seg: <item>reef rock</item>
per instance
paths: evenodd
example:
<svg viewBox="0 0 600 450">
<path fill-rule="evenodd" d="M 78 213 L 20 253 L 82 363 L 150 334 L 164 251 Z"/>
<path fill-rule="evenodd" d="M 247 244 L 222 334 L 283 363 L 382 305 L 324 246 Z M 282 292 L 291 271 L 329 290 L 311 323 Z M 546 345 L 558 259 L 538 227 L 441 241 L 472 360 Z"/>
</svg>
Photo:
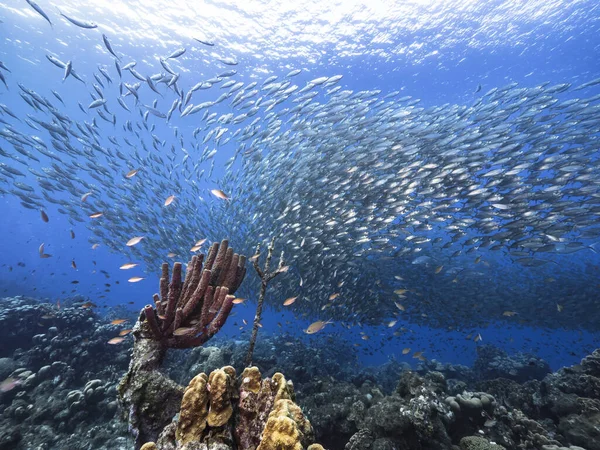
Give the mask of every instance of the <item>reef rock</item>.
<svg viewBox="0 0 600 450">
<path fill-rule="evenodd" d="M 534 355 L 523 353 L 519 353 L 510 356 L 504 351 L 491 345 L 482 345 L 477 347 L 477 352 L 478 356 L 474 364 L 473 369 L 474 373 L 482 380 L 486 380 L 498 378 L 504 378 L 516 381 L 522 383 L 531 380 L 541 380 L 551 372 L 549 364 L 542 359 Z"/>
</svg>

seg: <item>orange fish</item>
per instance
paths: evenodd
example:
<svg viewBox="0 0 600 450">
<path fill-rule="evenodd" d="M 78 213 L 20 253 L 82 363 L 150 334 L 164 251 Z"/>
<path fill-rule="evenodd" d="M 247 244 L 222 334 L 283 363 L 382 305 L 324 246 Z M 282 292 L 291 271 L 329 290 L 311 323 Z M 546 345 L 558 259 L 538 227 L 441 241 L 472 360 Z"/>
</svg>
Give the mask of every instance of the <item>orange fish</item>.
<svg viewBox="0 0 600 450">
<path fill-rule="evenodd" d="M 331 294 L 329 297 L 329 299 L 330 301 L 335 299 L 341 294 L 337 293 L 333 293 L 335 294 Z"/>
<path fill-rule="evenodd" d="M 214 195 L 218 198 L 224 200 L 229 200 L 229 198 L 222 190 L 216 189 L 212 189 L 211 192 Z"/>
<path fill-rule="evenodd" d="M 140 169 L 132 169 L 134 170 L 130 170 L 125 176 L 127 178 L 131 178 L 137 174 L 139 170 Z"/>
<path fill-rule="evenodd" d="M 120 266 L 120 269 L 125 270 L 127 270 L 135 267 L 139 264 L 135 263 L 127 263 Z"/>
<path fill-rule="evenodd" d="M 129 279 L 128 278 L 128 282 L 134 283 L 137 282 L 141 281 L 145 278 L 141 277 L 133 277 Z"/>
<path fill-rule="evenodd" d="M 127 321 L 127 319 L 115 319 L 110 322 L 110 323 L 114 325 L 119 325 Z"/>
<path fill-rule="evenodd" d="M 92 247 L 93 250 L 97 249 L 100 245 L 101 244 L 95 243 L 97 244 L 93 244 Z"/>
<path fill-rule="evenodd" d="M 164 206 L 168 206 L 174 201 L 175 197 L 175 195 L 168 196 L 164 203 Z"/>
<path fill-rule="evenodd" d="M 326 325 L 332 323 L 332 322 L 333 321 L 330 320 L 326 321 L 317 321 L 311 324 L 305 331 L 305 333 L 309 334 L 313 334 L 318 332 L 322 330 Z"/>
<path fill-rule="evenodd" d="M 92 214 L 88 217 L 92 218 L 92 219 L 101 217 L 104 214 L 101 212 L 97 212 Z"/>
<path fill-rule="evenodd" d="M 190 333 L 194 330 L 194 327 L 181 327 L 177 329 L 173 332 L 174 337 L 175 336 L 181 336 L 186 335 Z"/>
<path fill-rule="evenodd" d="M 123 337 L 114 337 L 108 341 L 108 345 L 109 344 L 113 345 L 118 344 L 124 341 L 126 339 Z"/>
<path fill-rule="evenodd" d="M 283 306 L 287 306 L 291 305 L 295 302 L 298 297 L 297 296 L 295 297 L 291 297 L 287 299 L 283 302 Z"/>
<path fill-rule="evenodd" d="M 119 336 L 125 336 L 133 331 L 131 330 L 133 329 L 124 329 L 126 330 L 122 330 L 119 332 Z"/>
<path fill-rule="evenodd" d="M 246 299 L 244 298 L 236 298 L 231 302 L 234 304 L 240 304 L 244 303 Z"/>
<path fill-rule="evenodd" d="M 84 202 L 86 201 L 88 197 L 93 193 L 89 192 L 86 192 L 88 193 L 83 194 L 81 198 L 81 201 Z"/>
</svg>

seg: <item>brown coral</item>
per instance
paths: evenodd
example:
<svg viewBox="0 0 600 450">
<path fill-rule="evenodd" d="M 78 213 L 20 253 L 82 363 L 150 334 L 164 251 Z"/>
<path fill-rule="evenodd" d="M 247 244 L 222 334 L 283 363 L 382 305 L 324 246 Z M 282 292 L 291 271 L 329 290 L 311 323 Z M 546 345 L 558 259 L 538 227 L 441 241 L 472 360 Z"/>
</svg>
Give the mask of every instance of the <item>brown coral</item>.
<svg viewBox="0 0 600 450">
<path fill-rule="evenodd" d="M 239 448 L 255 448 L 260 444 L 262 432 L 265 426 L 270 413 L 276 400 L 293 398 L 293 391 L 282 374 L 276 373 L 273 377 L 262 380 L 259 369 L 255 367 L 245 368 L 242 374 L 238 407 L 238 417 L 234 434 Z"/>
</svg>

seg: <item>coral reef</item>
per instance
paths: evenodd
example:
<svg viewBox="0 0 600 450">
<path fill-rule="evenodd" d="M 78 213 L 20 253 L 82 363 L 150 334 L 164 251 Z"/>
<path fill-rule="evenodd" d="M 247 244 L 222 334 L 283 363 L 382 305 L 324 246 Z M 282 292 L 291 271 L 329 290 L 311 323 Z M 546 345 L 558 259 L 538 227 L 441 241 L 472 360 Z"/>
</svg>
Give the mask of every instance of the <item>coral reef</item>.
<svg viewBox="0 0 600 450">
<path fill-rule="evenodd" d="M 17 297 L 0 299 L 3 306 L 0 316 L 1 320 L 11 321 L 0 327 L 0 335 L 8 345 L 0 345 L 0 382 L 7 383 L 0 391 L 0 450 L 48 449 L 130 449 L 132 444 L 127 432 L 127 425 L 119 420 L 116 396 L 116 385 L 120 373 L 126 370 L 129 357 L 126 346 L 107 346 L 107 341 L 117 333 L 118 327 L 108 323 L 89 308 L 81 308 L 82 301 L 64 301 L 61 308 L 29 298 Z M 17 318 L 22 314 L 24 319 Z"/>
<path fill-rule="evenodd" d="M 239 379 L 236 379 L 236 370 L 229 366 L 214 370 L 207 378 L 205 373 L 198 374 L 190 382 L 184 393 L 178 419 L 165 427 L 156 442 L 147 442 L 141 447 L 160 450 L 202 448 L 203 444 L 224 449 L 237 448 L 244 449 L 271 450 L 280 449 L 301 450 L 313 444 L 314 436 L 312 426 L 294 400 L 293 385 L 285 380 L 282 374 L 276 374 L 271 378 L 262 379 L 257 367 L 246 368 Z"/>
<path fill-rule="evenodd" d="M 519 374 L 519 382 L 508 371 L 480 370 L 494 360 L 494 367 L 522 367 L 526 372 L 530 356 L 509 355 L 487 348 L 474 369 L 435 361 L 423 361 L 416 372 L 393 360 L 379 367 L 361 368 L 353 347 L 332 336 L 309 342 L 286 335 L 265 337 L 257 343 L 253 358 L 258 367 L 244 368 L 248 342 L 213 338 L 211 345 L 170 353 L 161 361 L 162 344 L 152 338 L 135 341 L 133 359 L 141 370 L 128 383 L 129 408 L 124 411 L 140 438 L 134 443 L 119 411 L 118 379 L 127 369 L 131 344 L 106 345 L 120 328 L 97 314 L 83 298 L 61 301 L 62 307 L 25 298 L 4 298 L 0 318 L 6 325 L 0 331 L 7 344 L 0 347 L 0 450 L 51 449 L 129 450 L 135 447 L 153 450 L 193 449 L 274 448 L 285 443 L 288 448 L 323 449 L 311 443 L 316 440 L 329 450 L 354 449 L 384 450 L 429 449 L 600 450 L 600 349 L 582 359 L 580 364 L 558 370 L 539 379 Z M 279 372 L 297 376 L 293 387 Z M 185 388 L 187 381 L 200 371 L 211 375 L 199 375 Z M 152 443 L 138 442 L 145 436 L 153 436 Z M 487 378 L 505 373 L 513 377 Z M 120 311 L 112 317 L 126 317 Z M 19 320 L 21 313 L 28 321 Z"/>
</svg>

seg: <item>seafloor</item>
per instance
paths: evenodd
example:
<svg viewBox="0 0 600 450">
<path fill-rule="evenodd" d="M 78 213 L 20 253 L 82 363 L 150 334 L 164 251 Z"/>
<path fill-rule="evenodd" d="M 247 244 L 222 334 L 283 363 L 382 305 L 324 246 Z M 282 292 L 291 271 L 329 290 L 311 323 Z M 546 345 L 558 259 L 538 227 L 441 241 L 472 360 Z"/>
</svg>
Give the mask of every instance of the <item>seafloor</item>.
<svg viewBox="0 0 600 450">
<path fill-rule="evenodd" d="M 251 382 L 248 370 L 243 371 L 248 342 L 213 339 L 208 345 L 185 351 L 171 351 L 163 365 L 165 377 L 174 380 L 178 406 L 184 388 L 193 378 L 209 385 L 204 393 L 215 397 L 218 376 L 228 380 L 231 391 L 220 398 L 223 414 L 215 415 L 214 397 L 203 402 L 208 415 L 194 443 L 184 436 L 182 425 L 188 418 L 184 399 L 175 422 L 165 427 L 158 441 L 143 448 L 198 449 L 254 448 L 253 442 L 260 442 L 258 448 L 303 449 L 315 442 L 329 450 L 510 449 L 575 449 L 600 450 L 600 349 L 583 359 L 580 364 L 551 373 L 548 364 L 536 356 L 524 354 L 509 355 L 491 346 L 481 345 L 473 368 L 426 360 L 415 370 L 394 360 L 376 368 L 361 368 L 357 360 L 348 359 L 353 352 L 347 343 L 324 339 L 318 348 L 297 340 L 278 337 L 260 337 L 253 360 L 259 388 L 254 391 L 243 386 Z M 61 308 L 29 298 L 0 298 L 0 450 L 41 449 L 132 449 L 141 445 L 132 438 L 131 408 L 127 411 L 117 388 L 129 366 L 133 339 L 129 338 L 117 345 L 106 344 L 125 327 L 110 324 L 110 319 L 99 316 L 80 299 L 64 302 Z M 276 387 L 277 371 L 294 384 L 284 383 L 275 396 L 284 397 L 298 439 L 280 440 L 266 437 L 273 410 L 273 397 L 263 419 L 264 430 L 242 429 L 248 412 L 243 403 L 262 395 L 261 377 Z M 201 373 L 212 373 L 210 377 L 195 377 Z M 148 395 L 143 400 L 148 403 L 155 399 Z"/>
</svg>

